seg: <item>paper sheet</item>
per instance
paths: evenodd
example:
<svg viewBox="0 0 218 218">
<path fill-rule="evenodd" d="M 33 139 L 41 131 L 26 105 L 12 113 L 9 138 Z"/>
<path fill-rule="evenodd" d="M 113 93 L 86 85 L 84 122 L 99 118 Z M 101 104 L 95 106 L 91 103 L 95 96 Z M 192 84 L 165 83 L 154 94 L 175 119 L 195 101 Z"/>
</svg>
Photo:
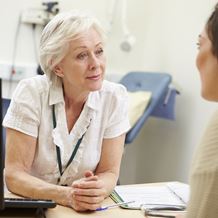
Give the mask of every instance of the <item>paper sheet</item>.
<svg viewBox="0 0 218 218">
<path fill-rule="evenodd" d="M 116 186 L 115 190 L 118 195 L 119 195 L 118 200 L 117 198 L 118 201 L 120 196 L 123 201 L 130 201 L 134 200 L 135 202 L 128 206 L 136 209 L 141 207 L 141 205 L 146 204 L 158 204 L 179 205 L 185 205 L 183 201 L 169 189 L 167 185 L 170 185 L 171 189 L 176 189 L 173 191 L 178 191 L 179 189 L 179 195 L 184 198 L 185 197 L 184 201 L 188 202 L 187 201 L 189 192 L 188 187 L 188 185 L 181 183 L 175 182 L 172 182 L 168 183 L 163 184 L 165 185 L 145 186 Z"/>
</svg>

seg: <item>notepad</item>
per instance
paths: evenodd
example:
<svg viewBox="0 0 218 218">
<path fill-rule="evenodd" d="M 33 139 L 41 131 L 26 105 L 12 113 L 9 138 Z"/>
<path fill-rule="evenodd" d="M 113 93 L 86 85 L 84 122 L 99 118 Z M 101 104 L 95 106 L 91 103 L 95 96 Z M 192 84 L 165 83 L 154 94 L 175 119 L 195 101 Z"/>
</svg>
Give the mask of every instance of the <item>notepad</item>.
<svg viewBox="0 0 218 218">
<path fill-rule="evenodd" d="M 132 185 L 128 186 L 116 186 L 115 189 L 110 196 L 113 200 L 117 203 L 125 201 L 136 201 L 130 205 L 125 205 L 121 206 L 124 208 L 133 209 L 140 209 L 142 205 L 149 204 L 154 204 L 175 205 L 182 206 L 186 207 L 188 201 L 189 195 L 189 186 L 186 184 L 178 182 L 167 182 L 169 183 L 165 183 L 154 185 L 136 186 Z"/>
</svg>

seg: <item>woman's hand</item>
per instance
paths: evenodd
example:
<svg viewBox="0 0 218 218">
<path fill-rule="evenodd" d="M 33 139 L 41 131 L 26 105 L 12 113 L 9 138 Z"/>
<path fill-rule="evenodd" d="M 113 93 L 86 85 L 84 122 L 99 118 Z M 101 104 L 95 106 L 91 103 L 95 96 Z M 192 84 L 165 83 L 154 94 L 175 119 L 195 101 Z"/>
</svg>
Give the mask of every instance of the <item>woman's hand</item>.
<svg viewBox="0 0 218 218">
<path fill-rule="evenodd" d="M 72 201 L 72 206 L 75 210 L 79 211 L 90 210 L 95 210 L 100 207 L 101 207 L 101 204 L 107 195 L 107 194 L 104 183 L 99 177 L 95 175 L 90 171 L 86 171 L 83 178 L 74 182 L 73 182 L 72 186 L 73 190 Z"/>
<path fill-rule="evenodd" d="M 100 207 L 105 198 L 111 193 L 116 185 L 119 174 L 119 170 L 124 146 L 125 134 L 123 134 L 115 138 L 107 139 L 103 140 L 101 156 L 100 160 L 95 171 L 95 175 L 90 171 L 86 171 L 83 178 L 73 182 L 72 187 L 72 192 L 73 192 L 71 200 L 72 204 L 71 205 L 75 210 L 80 211 L 91 210 L 95 210 Z"/>
</svg>

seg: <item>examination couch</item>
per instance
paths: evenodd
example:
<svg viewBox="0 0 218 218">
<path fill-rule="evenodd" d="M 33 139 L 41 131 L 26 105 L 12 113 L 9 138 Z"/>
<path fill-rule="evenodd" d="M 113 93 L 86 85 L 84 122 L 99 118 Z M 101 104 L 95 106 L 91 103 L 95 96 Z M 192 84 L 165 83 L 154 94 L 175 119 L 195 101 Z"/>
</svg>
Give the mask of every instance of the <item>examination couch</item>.
<svg viewBox="0 0 218 218">
<path fill-rule="evenodd" d="M 153 116 L 161 118 L 169 119 L 173 120 L 175 117 L 174 111 L 175 103 L 175 98 L 178 92 L 172 85 L 172 79 L 171 75 L 166 73 L 148 72 L 128 72 L 122 79 L 121 77 L 120 83 L 124 85 L 128 89 L 126 90 L 130 92 L 141 91 L 147 91 L 151 92 L 151 97 L 150 101 L 148 105 L 145 109 L 143 113 L 134 125 L 129 131 L 126 136 L 125 143 L 128 144 L 132 142 L 138 134 L 142 127 L 145 123 L 149 116 Z"/>
</svg>

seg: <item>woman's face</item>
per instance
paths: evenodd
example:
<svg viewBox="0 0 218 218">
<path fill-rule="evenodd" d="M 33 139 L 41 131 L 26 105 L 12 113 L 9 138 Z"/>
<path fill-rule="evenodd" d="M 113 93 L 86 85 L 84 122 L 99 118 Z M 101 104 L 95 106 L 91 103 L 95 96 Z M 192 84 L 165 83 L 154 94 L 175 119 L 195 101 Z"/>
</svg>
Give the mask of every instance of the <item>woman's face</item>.
<svg viewBox="0 0 218 218">
<path fill-rule="evenodd" d="M 201 93 L 202 97 L 208 100 L 214 101 L 218 101 L 218 59 L 213 55 L 212 50 L 212 45 L 205 28 L 199 36 L 199 51 L 196 60 L 196 64 L 198 69 L 200 73 L 201 83 Z"/>
<path fill-rule="evenodd" d="M 101 87 L 104 76 L 105 70 L 105 65 L 106 59 L 104 53 L 104 48 L 102 40 L 99 34 L 92 28 L 89 30 L 81 34 L 74 40 L 70 42 L 69 50 L 67 54 L 61 62 L 57 65 L 55 70 L 56 74 L 62 78 L 64 86 L 67 87 L 73 91 L 78 94 L 83 92 L 87 92 L 99 90 Z"/>
</svg>

